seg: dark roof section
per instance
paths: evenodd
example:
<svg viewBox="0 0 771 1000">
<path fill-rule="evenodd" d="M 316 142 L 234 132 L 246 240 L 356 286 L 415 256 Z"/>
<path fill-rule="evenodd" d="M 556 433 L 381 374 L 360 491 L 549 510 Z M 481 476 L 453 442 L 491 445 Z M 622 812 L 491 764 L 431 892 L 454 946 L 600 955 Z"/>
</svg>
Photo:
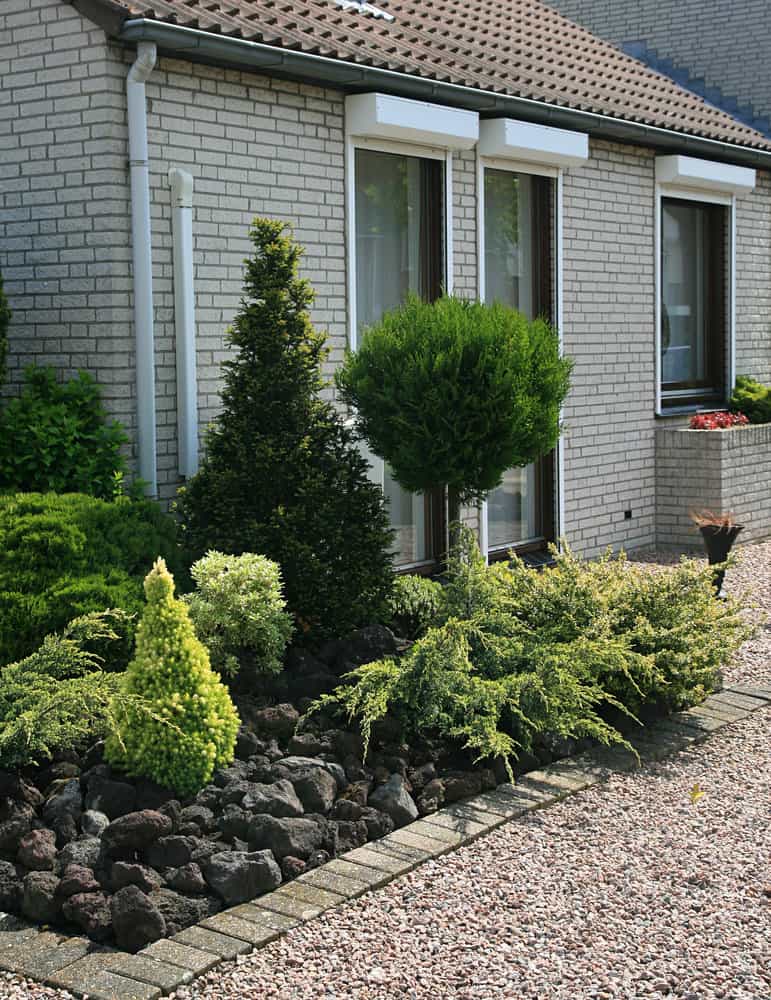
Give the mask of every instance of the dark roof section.
<svg viewBox="0 0 771 1000">
<path fill-rule="evenodd" d="M 460 86 L 620 120 L 766 152 L 771 151 L 769 139 L 536 0 L 372 0 L 376 5 L 394 16 L 393 21 L 343 7 L 334 0 L 70 0 L 93 16 L 100 7 L 112 28 L 117 19 L 144 18 L 229 39 L 237 39 L 352 64 L 409 75 L 427 81 Z"/>
</svg>

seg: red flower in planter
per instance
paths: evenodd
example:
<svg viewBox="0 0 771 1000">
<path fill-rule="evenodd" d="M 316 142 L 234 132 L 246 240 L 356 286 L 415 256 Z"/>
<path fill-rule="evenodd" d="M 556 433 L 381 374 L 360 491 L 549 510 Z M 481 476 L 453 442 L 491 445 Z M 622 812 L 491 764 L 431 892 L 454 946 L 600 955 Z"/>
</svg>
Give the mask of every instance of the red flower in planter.
<svg viewBox="0 0 771 1000">
<path fill-rule="evenodd" d="M 690 428 L 696 430 L 708 430 L 725 429 L 733 427 L 746 425 L 749 423 L 748 419 L 744 414 L 738 413 L 730 413 L 726 411 L 719 411 L 707 413 L 697 414 L 692 417 L 690 421 Z"/>
</svg>

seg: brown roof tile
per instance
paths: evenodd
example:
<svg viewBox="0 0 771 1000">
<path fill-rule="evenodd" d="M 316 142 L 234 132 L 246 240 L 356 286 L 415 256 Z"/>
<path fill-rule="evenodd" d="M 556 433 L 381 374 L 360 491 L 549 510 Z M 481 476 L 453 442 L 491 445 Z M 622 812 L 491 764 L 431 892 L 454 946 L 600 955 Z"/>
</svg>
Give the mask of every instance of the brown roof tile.
<svg viewBox="0 0 771 1000">
<path fill-rule="evenodd" d="M 151 18 L 180 26 L 400 72 L 441 82 L 466 86 L 764 150 L 771 150 L 771 142 L 765 137 L 535 0 L 376 0 L 376 5 L 394 15 L 393 22 L 342 8 L 333 0 L 98 0 L 129 18 Z"/>
</svg>

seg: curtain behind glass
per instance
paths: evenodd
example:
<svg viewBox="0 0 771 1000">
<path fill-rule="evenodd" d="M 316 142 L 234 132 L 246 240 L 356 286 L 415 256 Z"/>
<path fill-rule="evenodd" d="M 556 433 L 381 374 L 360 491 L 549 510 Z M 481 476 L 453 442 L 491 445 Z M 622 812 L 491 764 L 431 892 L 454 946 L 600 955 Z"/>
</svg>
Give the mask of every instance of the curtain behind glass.
<svg viewBox="0 0 771 1000">
<path fill-rule="evenodd" d="M 704 205 L 662 202 L 662 379 L 665 386 L 704 385 L 707 377 L 706 362 L 706 298 L 708 249 L 707 244 L 709 230 Z"/>
</svg>

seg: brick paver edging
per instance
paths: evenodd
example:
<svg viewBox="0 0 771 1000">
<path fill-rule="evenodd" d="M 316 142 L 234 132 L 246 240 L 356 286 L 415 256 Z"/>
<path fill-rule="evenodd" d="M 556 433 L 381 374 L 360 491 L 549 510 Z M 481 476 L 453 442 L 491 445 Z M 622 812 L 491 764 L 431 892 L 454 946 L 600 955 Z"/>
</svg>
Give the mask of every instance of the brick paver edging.
<svg viewBox="0 0 771 1000">
<path fill-rule="evenodd" d="M 84 938 L 64 936 L 31 926 L 9 915 L 0 915 L 0 968 L 96 1000 L 153 1000 L 191 981 L 220 962 L 263 946 L 292 928 L 317 917 L 322 912 L 384 885 L 429 860 L 470 842 L 512 819 L 606 780 L 612 773 L 632 770 L 643 762 L 661 759 L 760 709 L 771 707 L 771 686 L 730 686 L 690 710 L 673 715 L 643 731 L 631 741 L 640 757 L 623 748 L 596 750 L 526 775 L 514 785 L 505 785 L 438 811 L 363 847 L 355 849 L 253 901 L 227 909 L 167 939 L 157 941 L 135 955 L 99 946 Z"/>
</svg>

